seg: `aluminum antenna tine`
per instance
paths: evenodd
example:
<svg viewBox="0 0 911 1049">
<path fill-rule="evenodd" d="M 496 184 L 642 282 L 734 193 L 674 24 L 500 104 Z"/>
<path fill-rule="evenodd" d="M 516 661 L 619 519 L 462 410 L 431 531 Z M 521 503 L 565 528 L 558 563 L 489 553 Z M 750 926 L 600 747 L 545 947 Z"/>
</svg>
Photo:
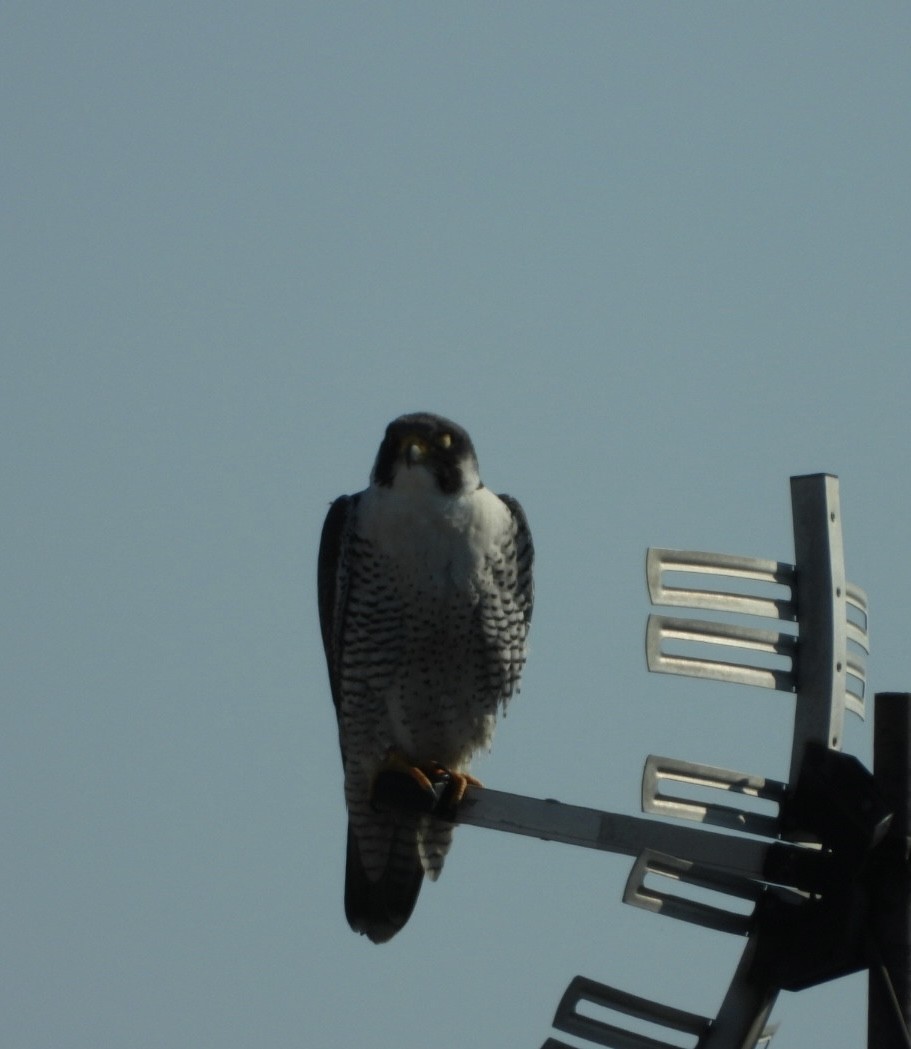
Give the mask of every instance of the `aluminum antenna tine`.
<svg viewBox="0 0 911 1049">
<path fill-rule="evenodd" d="M 796 608 L 793 598 L 795 571 L 793 566 L 780 562 L 751 557 L 704 552 L 674 550 L 662 548 L 650 548 L 647 552 L 646 574 L 651 602 L 656 605 L 679 606 L 761 616 L 774 619 L 795 620 Z M 751 594 L 748 585 L 744 585 L 744 592 L 733 592 L 706 586 L 671 586 L 665 580 L 669 573 L 710 577 L 744 581 L 763 591 L 771 591 L 775 585 L 788 588 L 788 596 L 767 596 L 763 593 Z"/>
<path fill-rule="evenodd" d="M 643 771 L 641 802 L 642 810 L 647 813 L 696 821 L 775 839 L 779 834 L 779 813 L 788 785 L 778 781 L 746 773 L 655 755 L 648 755 Z M 701 800 L 710 790 L 727 795 L 769 803 L 775 807 L 774 815 L 714 800 Z M 685 787 L 688 793 L 675 795 L 665 792 L 666 785 Z"/>
<path fill-rule="evenodd" d="M 687 619 L 653 614 L 648 617 L 646 636 L 646 652 L 648 668 L 654 672 L 683 675 L 751 685 L 785 691 L 795 691 L 796 681 L 793 672 L 793 660 L 797 642 L 794 635 L 771 630 L 727 624 L 714 621 Z M 725 646 L 756 654 L 751 662 L 737 662 L 707 657 L 705 646 Z M 778 656 L 791 662 L 788 668 L 769 665 Z"/>
<path fill-rule="evenodd" d="M 559 1031 L 614 1049 L 679 1049 L 679 1040 L 668 1042 L 579 1011 L 579 1004 L 593 1006 L 619 1018 L 630 1017 L 667 1031 L 698 1036 L 700 1044 L 711 1024 L 709 1018 L 642 998 L 587 978 L 578 976 L 571 981 L 558 1006 L 553 1025 Z M 571 1049 L 564 1043 L 549 1039 L 541 1049 Z"/>
</svg>

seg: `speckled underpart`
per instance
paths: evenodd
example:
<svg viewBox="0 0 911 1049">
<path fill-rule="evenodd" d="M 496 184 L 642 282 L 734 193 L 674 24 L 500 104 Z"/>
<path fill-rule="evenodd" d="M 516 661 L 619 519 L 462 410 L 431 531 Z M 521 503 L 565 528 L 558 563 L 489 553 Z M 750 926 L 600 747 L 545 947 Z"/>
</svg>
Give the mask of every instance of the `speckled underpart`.
<svg viewBox="0 0 911 1049">
<path fill-rule="evenodd" d="M 395 750 L 416 766 L 436 762 L 455 771 L 465 771 L 474 752 L 491 744 L 497 712 L 517 690 L 524 661 L 532 601 L 532 544 L 521 508 L 510 498 L 496 496 L 480 484 L 474 453 L 466 434 L 467 447 L 456 448 L 457 472 L 448 461 L 446 477 L 461 479 L 455 491 L 441 490 L 431 453 L 414 463 L 413 447 L 400 437 L 402 452 L 392 463 L 388 483 L 375 482 L 336 513 L 338 555 L 327 652 L 338 711 L 350 831 L 364 883 L 360 894 L 381 895 L 367 909 L 405 910 L 405 903 L 389 906 L 396 898 L 394 881 L 420 886 L 416 863 L 433 880 L 439 875 L 451 838 L 451 828 L 430 818 L 375 812 L 369 803 L 374 777 L 389 752 Z M 391 936 L 410 914 L 410 905 L 401 922 L 387 934 L 372 935 L 369 920 L 361 919 L 359 930 L 378 940 Z M 352 845 L 349 837 L 349 883 L 352 878 Z M 455 425 L 439 420 L 448 435 Z M 321 563 L 321 613 L 324 598 Z"/>
</svg>

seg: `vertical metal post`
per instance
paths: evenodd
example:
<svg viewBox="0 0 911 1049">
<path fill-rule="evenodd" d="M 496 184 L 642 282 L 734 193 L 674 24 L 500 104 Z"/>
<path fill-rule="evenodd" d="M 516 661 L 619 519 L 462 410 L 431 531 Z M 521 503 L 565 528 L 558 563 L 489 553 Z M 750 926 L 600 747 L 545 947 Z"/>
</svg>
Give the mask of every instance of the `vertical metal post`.
<svg viewBox="0 0 911 1049">
<path fill-rule="evenodd" d="M 909 845 L 911 841 L 911 693 L 878 693 L 875 697 L 874 730 L 874 773 L 877 783 L 894 815 L 887 837 L 880 847 L 881 859 L 873 871 L 870 893 L 870 954 L 868 1032 L 868 1049 L 908 1049 L 911 1043 L 908 1032 L 911 1024 L 911 868 L 909 864 Z"/>
<path fill-rule="evenodd" d="M 810 741 L 831 749 L 841 749 L 847 667 L 846 587 L 839 499 L 838 478 L 824 473 L 790 478 L 795 553 L 798 619 L 800 626 L 795 723 L 789 782 L 796 784 L 800 776 L 806 744 Z"/>
<path fill-rule="evenodd" d="M 778 995 L 777 989 L 758 980 L 751 972 L 758 948 L 758 933 L 749 938 L 736 972 L 716 1017 L 704 1039 L 700 1040 L 698 1049 L 754 1049 L 765 1029 Z"/>
</svg>

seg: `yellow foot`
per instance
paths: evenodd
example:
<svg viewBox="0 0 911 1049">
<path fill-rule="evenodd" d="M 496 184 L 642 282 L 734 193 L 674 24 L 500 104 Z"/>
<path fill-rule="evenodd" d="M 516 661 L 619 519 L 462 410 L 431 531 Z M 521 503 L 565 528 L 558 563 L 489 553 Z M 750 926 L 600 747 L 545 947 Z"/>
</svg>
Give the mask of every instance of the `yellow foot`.
<svg viewBox="0 0 911 1049">
<path fill-rule="evenodd" d="M 424 768 L 416 766 L 399 751 L 390 750 L 379 767 L 373 781 L 371 792 L 371 803 L 378 809 L 399 808 L 422 813 L 429 813 L 434 811 L 448 783 L 448 779 L 432 778 Z"/>
<path fill-rule="evenodd" d="M 482 787 L 483 785 L 477 778 L 468 773 L 451 770 L 433 762 L 430 766 L 421 766 L 429 778 L 437 780 L 448 780 L 441 802 L 444 807 L 452 809 L 462 802 L 468 786 Z"/>
<path fill-rule="evenodd" d="M 390 750 L 377 771 L 372 784 L 371 801 L 374 807 L 379 809 L 398 808 L 420 813 L 436 813 L 440 815 L 450 812 L 460 804 L 469 786 L 482 786 L 479 780 L 467 773 L 450 770 L 435 761 L 416 766 L 400 751 Z"/>
</svg>

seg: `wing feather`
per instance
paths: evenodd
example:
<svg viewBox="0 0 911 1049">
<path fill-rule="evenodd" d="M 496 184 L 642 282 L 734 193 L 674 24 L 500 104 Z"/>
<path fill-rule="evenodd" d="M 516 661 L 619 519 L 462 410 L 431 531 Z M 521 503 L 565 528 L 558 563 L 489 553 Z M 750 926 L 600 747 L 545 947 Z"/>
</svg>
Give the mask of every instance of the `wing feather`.
<svg viewBox="0 0 911 1049">
<path fill-rule="evenodd" d="M 516 537 L 517 587 L 523 606 L 526 630 L 531 621 L 534 599 L 533 567 L 534 557 L 534 545 L 525 513 L 520 503 L 514 497 L 504 494 L 498 494 L 499 499 L 508 507 L 516 526 Z"/>
<path fill-rule="evenodd" d="M 331 504 L 322 529 L 318 560 L 318 601 L 320 625 L 329 674 L 332 697 L 337 711 L 340 704 L 340 679 L 341 639 L 347 595 L 348 571 L 346 561 L 355 508 L 359 497 L 343 495 Z"/>
</svg>

